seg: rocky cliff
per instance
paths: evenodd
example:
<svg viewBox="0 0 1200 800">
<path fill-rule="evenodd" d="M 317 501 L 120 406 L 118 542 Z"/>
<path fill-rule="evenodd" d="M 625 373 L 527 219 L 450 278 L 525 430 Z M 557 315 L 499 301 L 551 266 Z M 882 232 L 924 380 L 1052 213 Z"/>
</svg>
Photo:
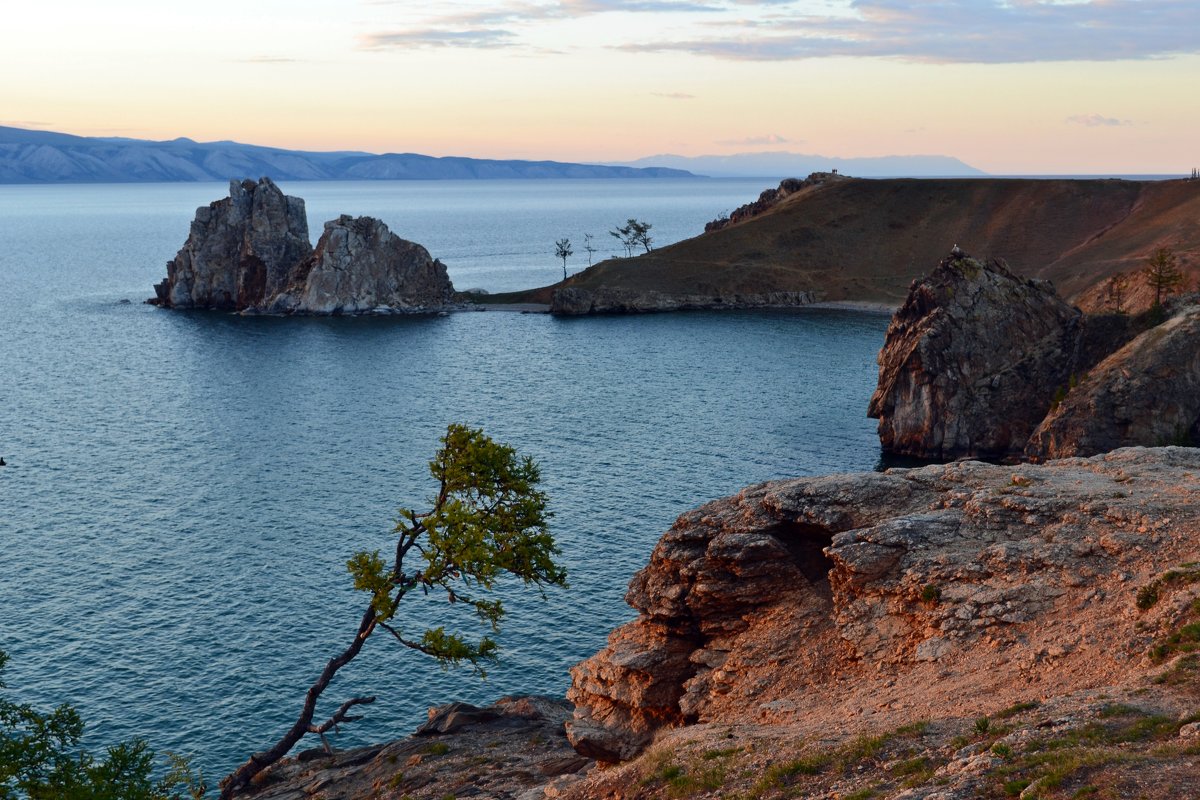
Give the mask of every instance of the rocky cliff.
<svg viewBox="0 0 1200 800">
<path fill-rule="evenodd" d="M 581 755 L 618 763 L 661 743 L 627 770 L 594 774 L 573 797 L 650 797 L 689 784 L 699 796 L 742 785 L 760 796 L 967 798 L 1005 794 L 1005 781 L 1018 785 L 1014 795 L 1050 770 L 1036 754 L 1049 747 L 1091 747 L 1090 769 L 1139 760 L 1149 774 L 1189 774 L 1187 745 L 1163 745 L 1199 732 L 1200 697 L 1190 683 L 1200 667 L 1191 654 L 1200 640 L 1200 450 L 1128 448 L 1094 458 L 1011 467 L 973 462 L 766 483 L 680 516 L 631 583 L 627 598 L 640 617 L 613 632 L 606 649 L 574 668 L 569 695 L 577 707 L 567 733 Z M 1155 716 L 1155 733 L 1142 726 L 1147 755 L 1134 755 L 1122 732 L 1109 741 L 1104 721 L 1127 715 Z M 1000 723 L 1045 705 L 1020 735 Z M 1057 773 L 1055 787 L 1086 767 L 1081 761 Z M 1102 701 L 1137 696 L 1137 708 Z M 1126 750 L 1100 752 L 1105 745 L 1123 740 Z M 1146 797 L 1185 797 L 1148 791 Z"/>
<path fill-rule="evenodd" d="M 969 457 L 1042 460 L 1067 455 L 1092 455 L 1123 446 L 1200 443 L 1200 363 L 1194 343 L 1200 328 L 1200 307 L 1195 296 L 1175 297 L 1166 309 L 1138 315 L 1086 315 L 1065 303 L 1048 283 L 1020 278 L 999 261 L 982 262 L 956 250 L 927 277 L 913 283 L 907 299 L 891 320 L 879 357 L 879 381 L 867 414 L 879 420 L 880 441 L 885 451 L 935 460 Z"/>
<path fill-rule="evenodd" d="M 245 313 L 321 314 L 397 313 L 438 310 L 451 304 L 455 292 L 443 266 L 421 246 L 395 236 L 382 222 L 368 217 L 352 218 L 346 215 L 327 223 L 314 251 L 309 239 L 303 199 L 285 195 L 268 177 L 257 181 L 230 182 L 230 197 L 198 209 L 187 242 L 167 267 L 167 278 L 155 286 L 156 297 L 149 302 L 170 308 L 227 310 Z"/>
<path fill-rule="evenodd" d="M 1026 449 L 1026 455 L 1037 460 L 1103 452 L 1125 446 L 1140 444 L 1195 444 L 1200 442 L 1200 306 L 1185 307 L 1161 324 L 1142 333 L 1084 374 L 1034 431 Z"/>
<path fill-rule="evenodd" d="M 962 455 L 1002 457 L 1021 453 L 1030 434 L 1045 415 L 1058 388 L 1065 385 L 1077 363 L 1082 313 L 1064 302 L 1049 284 L 1018 278 L 1001 261 L 978 261 L 956 250 L 927 277 L 914 283 L 906 300 L 891 321 L 879 357 L 879 382 L 868 408 L 868 415 L 879 420 L 880 441 L 885 450 L 929 459 L 947 459 Z"/>
<path fill-rule="evenodd" d="M 256 183 L 250 180 L 230 182 L 230 196 L 198 209 L 187 240 L 174 259 L 167 263 L 167 278 L 155 287 L 157 302 L 164 307 L 243 310 L 261 305 L 264 298 L 273 296 L 288 286 L 291 270 L 312 253 L 303 199 L 287 196 L 267 177 Z"/>
</svg>

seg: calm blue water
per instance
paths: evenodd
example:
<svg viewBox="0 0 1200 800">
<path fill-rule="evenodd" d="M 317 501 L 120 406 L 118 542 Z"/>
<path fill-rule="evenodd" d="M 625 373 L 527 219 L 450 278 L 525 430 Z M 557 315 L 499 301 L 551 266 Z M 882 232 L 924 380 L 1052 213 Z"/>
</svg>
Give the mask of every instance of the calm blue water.
<svg viewBox="0 0 1200 800">
<path fill-rule="evenodd" d="M 14 658 L 6 675 L 13 695 L 44 706 L 67 700 L 81 708 L 94 745 L 143 734 L 156 749 L 190 753 L 213 779 L 274 738 L 293 720 L 305 687 L 354 630 L 363 602 L 349 589 L 343 561 L 356 549 L 384 547 L 398 505 L 417 506 L 432 492 L 425 465 L 448 421 L 474 424 L 540 460 L 572 586 L 541 601 L 506 590 L 510 614 L 501 639 L 504 660 L 483 684 L 465 671 L 444 672 L 377 636 L 327 692 L 328 708 L 357 692 L 381 698 L 338 742 L 344 746 L 406 734 L 430 705 L 456 699 L 484 702 L 509 692 L 565 692 L 567 667 L 602 648 L 608 630 L 633 616 L 622 600 L 627 582 L 676 515 L 696 504 L 767 478 L 874 468 L 879 456 L 873 423 L 864 417 L 886 316 L 821 310 L 575 319 L 493 312 L 414 319 L 277 319 L 163 311 L 141 304 L 184 239 L 195 207 L 225 194 L 224 185 L 0 187 L 0 451 L 11 465 L 0 470 L 0 646 Z M 695 233 L 716 214 L 758 196 L 759 181 L 288 184 L 284 190 L 306 197 L 313 229 L 338 213 L 375 214 L 446 261 L 456 286 L 513 289 L 554 281 L 553 239 L 606 229 L 630 216 L 651 220 L 662 243 Z M 412 603 L 413 628 L 445 610 Z"/>
</svg>

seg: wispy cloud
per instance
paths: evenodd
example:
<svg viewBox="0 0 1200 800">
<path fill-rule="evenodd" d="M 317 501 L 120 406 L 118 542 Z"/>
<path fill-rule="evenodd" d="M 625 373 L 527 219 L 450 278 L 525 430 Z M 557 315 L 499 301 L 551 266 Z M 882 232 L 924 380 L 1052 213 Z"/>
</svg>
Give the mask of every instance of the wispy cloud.
<svg viewBox="0 0 1200 800">
<path fill-rule="evenodd" d="M 449 47 L 494 48 L 511 46 L 515 43 L 516 35 L 511 31 L 502 29 L 480 28 L 467 28 L 452 30 L 433 28 L 424 28 L 376 33 L 365 36 L 362 40 L 362 46 L 366 49 L 384 49 L 400 47 Z"/>
<path fill-rule="evenodd" d="M 786 144 L 790 143 L 790 140 L 776 134 L 766 134 L 768 135 L 753 136 L 740 139 L 726 140 L 722 140 L 715 143 L 725 146 L 765 146 Z"/>
<path fill-rule="evenodd" d="M 0 126 L 33 129 L 46 129 L 54 127 L 54 123 L 50 122 L 21 120 L 6 120 L 0 119 Z"/>
<path fill-rule="evenodd" d="M 1200 5 L 1192 0 L 1091 0 L 1069 3 L 1040 0 L 915 0 L 850 0 L 849 15 L 780 14 L 769 26 L 755 20 L 724 27 L 721 36 L 625 44 L 620 49 L 643 52 L 676 51 L 734 60 L 781 60 L 847 56 L 876 57 L 928 62 L 991 63 L 1141 59 L 1200 52 Z"/>
<path fill-rule="evenodd" d="M 726 8 L 719 2 L 698 2 L 694 0 L 559 0 L 549 3 L 538 3 L 525 0 L 514 0 L 492 6 L 430 17 L 417 26 L 367 34 L 359 40 L 365 49 L 382 49 L 394 47 L 446 47 L 489 48 L 515 45 L 518 40 L 517 28 L 552 20 L 572 19 L 607 13 L 667 13 L 710 14 L 720 12 Z"/>
<path fill-rule="evenodd" d="M 364 48 L 419 47 L 489 48 L 528 44 L 525 35 L 550 22 L 619 13 L 647 15 L 648 25 L 629 25 L 623 41 L 610 43 L 617 49 L 635 52 L 679 52 L 728 60 L 769 61 L 840 57 L 867 57 L 941 63 L 1002 63 L 1142 59 L 1200 52 L 1200 4 L 1194 0 L 877 0 L 831 0 L 819 14 L 808 0 L 503 0 L 448 13 L 434 11 L 407 24 L 362 37 Z M 662 21 L 663 14 L 678 24 Z"/>
<path fill-rule="evenodd" d="M 688 100 L 695 99 L 697 95 L 683 92 L 651 92 L 652 96 L 668 99 L 677 100 Z"/>
<path fill-rule="evenodd" d="M 1133 124 L 1128 120 L 1123 120 L 1092 113 L 1094 114 L 1074 115 L 1066 118 L 1065 123 L 1080 125 L 1088 127 L 1108 127 L 1127 126 Z"/>
</svg>

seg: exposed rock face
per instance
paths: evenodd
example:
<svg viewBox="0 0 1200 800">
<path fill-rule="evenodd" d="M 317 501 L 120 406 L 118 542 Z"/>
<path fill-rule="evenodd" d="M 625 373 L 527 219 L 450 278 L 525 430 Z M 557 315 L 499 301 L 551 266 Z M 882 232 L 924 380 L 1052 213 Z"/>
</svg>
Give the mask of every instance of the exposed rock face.
<svg viewBox="0 0 1200 800">
<path fill-rule="evenodd" d="M 1097 457 L 1009 467 L 967 461 L 916 469 L 771 482 L 684 514 L 657 544 L 649 565 L 634 577 L 626 598 L 640 617 L 612 633 L 607 649 L 573 668 L 569 697 L 577 706 L 567 733 L 578 752 L 608 763 L 638 754 L 660 729 L 692 723 L 753 724 L 822 720 L 815 728 L 903 724 L 922 718 L 991 713 L 1027 696 L 1046 697 L 1121 683 L 1146 672 L 1146 654 L 1156 640 L 1189 619 L 1200 592 L 1200 570 L 1191 569 L 1196 581 L 1160 577 L 1167 568 L 1198 558 L 1200 540 L 1200 450 L 1128 448 Z M 1148 585 L 1173 593 L 1148 607 L 1143 596 Z"/>
<path fill-rule="evenodd" d="M 576 316 L 594 314 L 615 314 L 712 309 L 786 307 L 808 305 L 816 300 L 812 292 L 773 292 L 758 294 L 674 294 L 655 291 L 642 291 L 612 288 L 586 289 L 578 287 L 564 287 L 554 291 L 549 313 L 565 316 Z"/>
<path fill-rule="evenodd" d="M 577 774 L 591 763 L 571 750 L 563 734 L 563 722 L 570 710 L 562 699 L 528 696 L 503 698 L 484 710 L 461 703 L 430 709 L 430 721 L 412 737 L 390 743 L 335 752 L 331 757 L 320 749 L 308 750 L 265 771 L 250 788 L 237 796 L 264 800 L 297 800 L 319 797 L 329 800 L 374 800 L 380 797 L 487 797 L 499 800 L 540 797 L 545 786 L 561 786 L 578 780 Z"/>
<path fill-rule="evenodd" d="M 431 258 L 426 248 L 393 235 L 382 222 L 368 217 L 354 218 L 347 216 L 328 222 L 315 250 L 310 246 L 303 200 L 285 195 L 268 177 L 256 182 L 230 182 L 230 196 L 198 210 L 185 246 L 168 265 L 168 278 L 155 286 L 156 298 L 149 301 L 165 307 L 227 310 L 249 313 L 324 314 L 391 313 L 437 310 L 450 304 L 455 293 L 441 262 Z"/>
<path fill-rule="evenodd" d="M 336 220 L 328 222 L 314 252 L 293 271 L 291 285 L 267 304 L 269 310 L 276 313 L 347 314 L 367 312 L 381 307 L 397 311 L 415 311 L 440 308 L 451 303 L 454 291 L 444 265 L 431 257 L 423 246 L 397 237 L 381 221 L 368 217 L 353 218 L 343 214 Z"/>
<path fill-rule="evenodd" d="M 292 268 L 312 252 L 303 199 L 285 195 L 269 178 L 263 178 L 256 184 L 251 180 L 230 182 L 230 196 L 198 209 L 188 239 L 175 258 L 167 263 L 167 278 L 155 287 L 157 304 L 178 309 L 196 308 L 240 311 L 260 305 L 264 297 L 269 297 L 286 288 Z"/>
<path fill-rule="evenodd" d="M 1003 457 L 1021 454 L 1028 438 L 1046 414 L 1057 389 L 1066 385 L 1076 364 L 1082 313 L 1061 300 L 1049 284 L 1020 278 L 999 261 L 983 262 L 955 252 L 924 279 L 914 283 L 904 304 L 894 315 L 879 357 L 879 381 L 867 414 L 878 419 L 881 443 L 886 451 L 933 459 L 973 456 Z"/>
<path fill-rule="evenodd" d="M 1091 369 L 1039 425 L 1028 443 L 1025 454 L 1036 460 L 1101 452 L 1136 444 L 1200 443 L 1200 306 L 1187 307 L 1160 325 L 1146 331 Z"/>
</svg>

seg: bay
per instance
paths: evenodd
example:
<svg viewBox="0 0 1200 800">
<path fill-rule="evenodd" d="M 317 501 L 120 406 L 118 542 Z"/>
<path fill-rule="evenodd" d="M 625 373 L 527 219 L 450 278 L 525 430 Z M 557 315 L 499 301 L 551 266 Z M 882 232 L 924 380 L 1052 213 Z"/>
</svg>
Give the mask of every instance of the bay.
<svg viewBox="0 0 1200 800">
<path fill-rule="evenodd" d="M 494 312 L 408 318 L 277 319 L 163 311 L 141 304 L 183 241 L 195 208 L 226 194 L 225 185 L 168 185 L 0 187 L 0 452 L 10 464 L 0 470 L 0 647 L 13 657 L 6 675 L 12 696 L 46 706 L 69 700 L 81 710 L 96 746 L 141 734 L 157 749 L 189 753 L 214 779 L 280 735 L 320 666 L 352 636 L 363 601 L 350 590 L 343 562 L 356 549 L 385 548 L 398 506 L 420 507 L 433 489 L 425 467 L 449 421 L 473 424 L 539 460 L 571 586 L 541 599 L 501 586 L 509 613 L 501 638 L 502 660 L 484 682 L 464 671 L 445 671 L 379 638 L 333 683 L 326 697 L 330 708 L 354 693 L 378 694 L 365 720 L 346 728 L 335 744 L 346 746 L 405 735 L 431 705 L 458 699 L 484 703 L 509 692 L 564 693 L 568 667 L 601 648 L 610 629 L 634 616 L 622 599 L 628 581 L 677 514 L 760 480 L 874 468 L 880 458 L 873 422 L 864 417 L 887 316 L 820 309 L 572 319 Z M 608 249 L 606 231 L 632 216 L 652 222 L 658 245 L 698 233 L 704 222 L 757 196 L 761 180 L 284 183 L 285 191 L 305 197 L 314 240 L 323 221 L 342 213 L 375 215 L 446 262 L 457 287 L 505 291 L 549 283 L 562 276 L 552 243 L 566 235 L 576 243 L 571 270 L 583 268 L 583 232 Z M 414 602 L 405 612 L 409 628 L 449 619 L 446 607 Z"/>
</svg>

